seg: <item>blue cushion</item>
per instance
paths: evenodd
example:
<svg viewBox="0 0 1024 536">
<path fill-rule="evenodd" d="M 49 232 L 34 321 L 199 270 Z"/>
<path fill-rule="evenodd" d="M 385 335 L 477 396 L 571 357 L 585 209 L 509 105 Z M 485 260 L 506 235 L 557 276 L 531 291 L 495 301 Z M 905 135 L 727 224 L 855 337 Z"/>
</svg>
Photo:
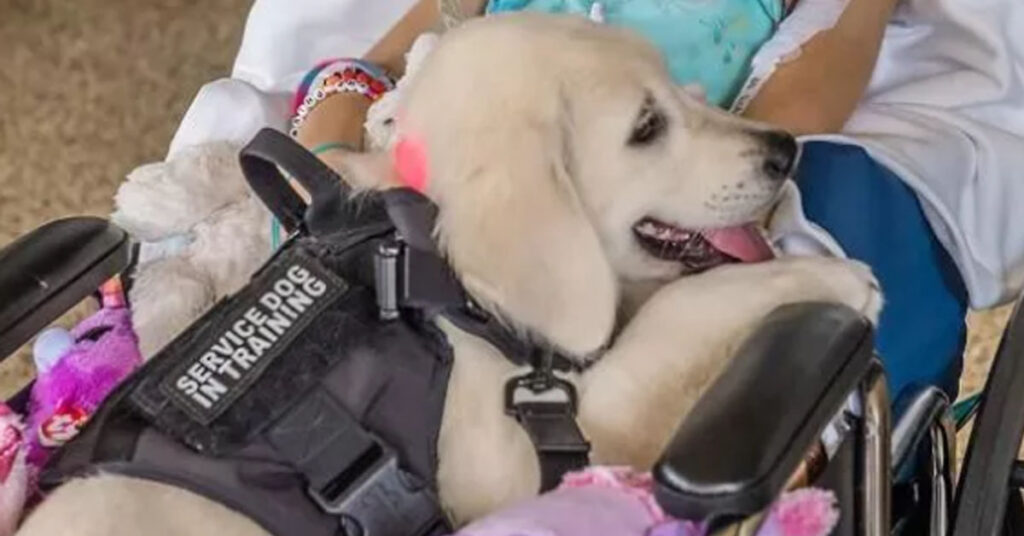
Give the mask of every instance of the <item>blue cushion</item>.
<svg viewBox="0 0 1024 536">
<path fill-rule="evenodd" d="M 877 335 L 877 346 L 888 376 L 891 396 L 895 400 L 910 388 L 923 385 L 938 385 L 955 398 L 966 338 L 967 293 L 963 282 L 949 254 L 938 241 L 925 218 L 915 193 L 892 172 L 875 161 L 861 147 L 827 142 L 809 142 L 804 145 L 803 157 L 797 172 L 797 179 L 807 217 L 831 233 L 850 257 L 863 261 L 872 267 L 881 285 L 885 300 Z"/>
</svg>

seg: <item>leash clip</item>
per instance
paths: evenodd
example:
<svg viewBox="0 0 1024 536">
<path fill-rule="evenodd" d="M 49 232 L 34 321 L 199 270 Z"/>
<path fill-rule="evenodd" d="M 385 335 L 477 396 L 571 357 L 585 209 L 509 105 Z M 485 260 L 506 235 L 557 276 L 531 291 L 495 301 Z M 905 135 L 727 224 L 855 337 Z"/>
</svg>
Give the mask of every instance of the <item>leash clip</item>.
<svg viewBox="0 0 1024 536">
<path fill-rule="evenodd" d="M 554 372 L 554 353 L 549 350 L 543 350 L 534 354 L 533 369 L 525 374 L 514 377 L 507 381 L 505 387 L 505 413 L 511 416 L 522 417 L 524 405 L 543 404 L 550 407 L 563 406 L 568 415 L 575 416 L 577 408 L 577 393 L 574 385 L 570 382 L 557 376 Z M 524 391 L 529 392 L 525 398 L 519 395 Z M 562 396 L 558 397 L 559 392 Z"/>
<path fill-rule="evenodd" d="M 578 406 L 577 392 L 574 385 L 570 382 L 558 377 L 550 370 L 541 370 L 535 369 L 525 374 L 511 378 L 505 383 L 505 410 L 506 414 L 517 418 L 522 416 L 526 407 L 541 404 L 550 408 L 561 407 L 566 415 L 575 416 Z"/>
<path fill-rule="evenodd" d="M 541 492 L 556 488 L 565 473 L 580 469 L 588 464 L 590 445 L 576 422 L 578 403 L 576 390 L 572 383 L 555 375 L 551 367 L 551 354 L 542 357 L 540 364 L 528 373 L 511 378 L 505 383 L 505 412 L 516 420 L 525 430 L 534 446 L 541 467 Z"/>
</svg>

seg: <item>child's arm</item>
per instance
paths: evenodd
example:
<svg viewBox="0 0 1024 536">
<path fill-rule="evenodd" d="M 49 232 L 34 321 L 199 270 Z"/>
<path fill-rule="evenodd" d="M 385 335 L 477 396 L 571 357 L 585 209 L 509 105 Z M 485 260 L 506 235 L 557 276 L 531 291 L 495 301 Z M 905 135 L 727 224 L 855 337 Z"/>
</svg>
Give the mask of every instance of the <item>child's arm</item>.
<svg viewBox="0 0 1024 536">
<path fill-rule="evenodd" d="M 363 136 L 363 127 L 370 101 L 361 95 L 350 93 L 336 93 L 317 105 L 305 120 L 298 134 L 298 140 L 304 145 L 311 148 L 322 143 L 341 142 L 361 147 Z M 383 67 L 393 76 L 398 77 L 405 71 L 405 55 L 419 35 L 432 29 L 439 21 L 439 0 L 419 0 L 407 14 L 365 55 L 364 59 Z M 487 0 L 457 0 L 464 14 L 481 14 Z"/>
<path fill-rule="evenodd" d="M 803 46 L 799 57 L 780 66 L 748 106 L 743 115 L 781 126 L 799 134 L 836 133 L 844 126 L 860 100 L 873 72 L 885 27 L 897 0 L 851 0 L 835 27 L 814 37 Z"/>
<path fill-rule="evenodd" d="M 458 6 L 462 13 L 476 15 L 483 13 L 487 0 L 419 0 L 407 14 L 368 52 L 364 58 L 388 70 L 391 75 L 397 78 L 403 74 L 405 66 L 405 55 L 419 35 L 432 29 L 440 22 L 439 6 L 443 2 Z"/>
</svg>

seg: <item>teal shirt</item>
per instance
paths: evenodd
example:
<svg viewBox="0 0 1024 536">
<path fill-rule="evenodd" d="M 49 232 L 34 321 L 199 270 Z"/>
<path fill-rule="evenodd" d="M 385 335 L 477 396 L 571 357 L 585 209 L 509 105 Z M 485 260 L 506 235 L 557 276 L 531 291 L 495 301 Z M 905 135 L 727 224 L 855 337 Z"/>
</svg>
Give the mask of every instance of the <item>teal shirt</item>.
<svg viewBox="0 0 1024 536">
<path fill-rule="evenodd" d="M 699 83 L 705 89 L 709 102 L 726 108 L 731 105 L 751 71 L 751 60 L 762 44 L 770 38 L 783 18 L 783 0 L 489 0 L 487 13 L 527 10 L 588 15 L 594 3 L 600 2 L 606 23 L 632 28 L 648 38 L 664 55 L 671 74 L 679 84 Z"/>
</svg>

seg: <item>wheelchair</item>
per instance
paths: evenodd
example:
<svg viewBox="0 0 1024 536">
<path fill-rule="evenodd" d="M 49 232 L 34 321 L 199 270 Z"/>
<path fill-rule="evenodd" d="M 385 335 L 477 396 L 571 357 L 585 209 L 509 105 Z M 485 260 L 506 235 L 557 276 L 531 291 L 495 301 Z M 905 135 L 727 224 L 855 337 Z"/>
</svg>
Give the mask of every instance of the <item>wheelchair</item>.
<svg viewBox="0 0 1024 536">
<path fill-rule="evenodd" d="M 928 385 L 894 406 L 887 392 L 884 369 L 874 350 L 871 324 L 851 310 L 837 305 L 812 303 L 782 307 L 772 312 L 745 342 L 732 363 L 679 426 L 654 470 L 657 499 L 666 512 L 679 518 L 708 520 L 711 535 L 753 535 L 763 514 L 784 490 L 811 484 L 834 491 L 842 514 L 835 534 L 873 536 L 886 534 L 975 536 L 1024 535 L 1024 462 L 1016 460 L 1024 425 L 1024 315 L 1019 301 L 1001 342 L 986 385 L 973 408 L 958 421 L 974 420 L 962 469 L 956 467 L 956 436 L 951 402 L 940 388 Z M 9 356 L 39 331 L 92 294 L 103 282 L 128 270 L 133 247 L 126 232 L 100 218 L 73 217 L 45 224 L 0 250 L 0 356 Z M 27 387 L 7 402 L 15 409 L 24 408 L 28 397 Z"/>
</svg>

